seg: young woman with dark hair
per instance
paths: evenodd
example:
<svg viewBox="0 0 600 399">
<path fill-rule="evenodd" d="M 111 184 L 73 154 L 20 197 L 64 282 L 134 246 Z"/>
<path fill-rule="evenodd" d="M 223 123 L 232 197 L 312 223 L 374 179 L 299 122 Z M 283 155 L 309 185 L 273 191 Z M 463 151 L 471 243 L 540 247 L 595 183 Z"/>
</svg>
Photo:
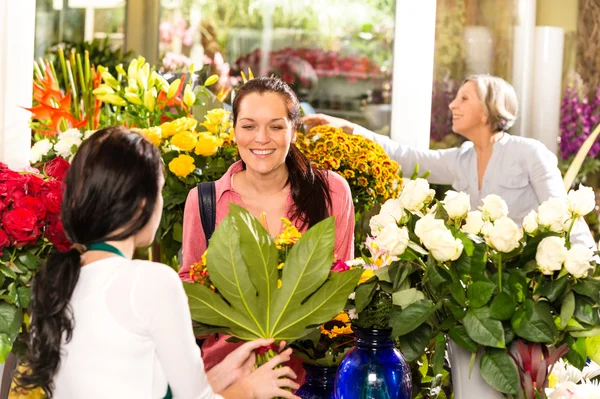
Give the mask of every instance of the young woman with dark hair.
<svg viewBox="0 0 600 399">
<path fill-rule="evenodd" d="M 290 350 L 283 352 L 271 363 L 252 372 L 254 360 L 253 350 L 273 341 L 257 340 L 244 344 L 207 375 L 193 334 L 187 298 L 177 274 L 166 265 L 131 259 L 135 248 L 151 245 L 160 221 L 162 209 L 163 164 L 158 149 L 141 136 L 122 127 L 112 127 L 98 131 L 81 145 L 66 176 L 61 215 L 67 237 L 76 245 L 69 252 L 52 256 L 36 276 L 33 285 L 30 351 L 24 361 L 27 370 L 18 376 L 19 385 L 26 388 L 42 387 L 49 398 L 162 398 L 169 395 L 175 398 L 269 398 L 275 396 L 296 398 L 283 387 L 298 387 L 290 378 L 296 375 L 287 367 L 275 370 L 275 366 L 289 359 Z"/>
<path fill-rule="evenodd" d="M 298 99 L 288 85 L 276 78 L 258 78 L 247 81 L 236 93 L 232 113 L 235 138 L 241 160 L 231 166 L 225 175 L 215 183 L 216 217 L 217 224 L 228 214 L 230 202 L 243 206 L 258 218 L 263 214 L 267 229 L 273 237 L 281 231 L 283 217 L 287 218 L 301 231 L 305 231 L 310 227 L 329 216 L 335 216 L 336 231 L 335 254 L 339 260 L 353 259 L 354 211 L 350 189 L 346 181 L 338 174 L 313 168 L 310 163 L 294 145 L 300 114 Z M 206 248 L 206 240 L 200 216 L 198 190 L 194 189 L 188 195 L 184 213 L 183 240 L 183 263 L 178 275 L 185 281 L 190 281 L 190 265 L 199 261 Z M 224 338 L 212 336 L 206 339 L 203 346 L 203 355 L 207 369 L 215 365 L 234 348 L 237 344 L 227 343 Z M 299 359 L 293 359 L 292 367 L 302 379 L 303 373 Z"/>
</svg>

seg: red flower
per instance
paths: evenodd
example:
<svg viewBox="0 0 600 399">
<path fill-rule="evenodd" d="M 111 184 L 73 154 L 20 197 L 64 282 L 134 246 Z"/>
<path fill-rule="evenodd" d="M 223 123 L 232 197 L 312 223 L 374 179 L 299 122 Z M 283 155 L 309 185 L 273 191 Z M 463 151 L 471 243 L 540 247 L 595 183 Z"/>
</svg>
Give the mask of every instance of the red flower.
<svg viewBox="0 0 600 399">
<path fill-rule="evenodd" d="M 49 222 L 46 228 L 45 233 L 45 237 L 61 252 L 65 252 L 70 249 L 72 244 L 69 242 L 65 235 L 63 226 L 62 222 L 59 217 L 51 216 L 48 220 Z"/>
<path fill-rule="evenodd" d="M 14 204 L 13 209 L 21 209 L 19 208 L 27 209 L 33 212 L 37 219 L 39 223 L 45 218 L 46 214 L 46 208 L 43 203 L 39 199 L 35 197 L 25 196 L 15 201 Z"/>
<path fill-rule="evenodd" d="M 25 176 L 11 170 L 5 170 L 0 172 L 0 197 L 6 206 L 7 206 L 11 203 L 16 199 L 25 196 L 26 188 L 26 178 Z"/>
<path fill-rule="evenodd" d="M 336 261 L 331 269 L 331 271 L 336 272 L 343 272 L 348 270 L 351 268 L 344 262 L 339 260 L 337 261 Z"/>
<path fill-rule="evenodd" d="M 41 194 L 41 198 L 49 213 L 56 214 L 56 215 L 60 214 L 62 195 L 62 183 L 57 180 L 48 180 L 45 184 L 44 188 Z"/>
<path fill-rule="evenodd" d="M 0 230 L 0 256 L 4 255 L 3 254 L 3 249 L 9 245 L 10 245 L 10 240 L 7 234 L 1 228 Z"/>
<path fill-rule="evenodd" d="M 38 220 L 34 212 L 28 209 L 20 208 L 6 212 L 3 217 L 2 221 L 4 229 L 13 237 L 13 245 L 19 247 L 33 243 L 37 240 L 40 234 L 40 231 L 38 227 Z"/>
<path fill-rule="evenodd" d="M 282 74 L 282 79 L 285 83 L 292 84 L 294 83 L 295 79 L 294 75 L 288 72 L 286 72 Z"/>
<path fill-rule="evenodd" d="M 51 177 L 53 177 L 60 181 L 63 180 L 70 166 L 70 163 L 61 157 L 56 157 L 51 161 L 45 164 L 44 169 L 45 174 Z"/>
</svg>

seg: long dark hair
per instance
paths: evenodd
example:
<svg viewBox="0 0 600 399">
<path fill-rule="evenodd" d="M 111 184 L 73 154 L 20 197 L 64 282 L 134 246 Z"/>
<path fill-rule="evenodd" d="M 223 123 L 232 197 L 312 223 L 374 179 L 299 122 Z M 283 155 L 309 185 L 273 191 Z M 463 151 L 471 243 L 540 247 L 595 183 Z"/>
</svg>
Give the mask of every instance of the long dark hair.
<svg viewBox="0 0 600 399">
<path fill-rule="evenodd" d="M 85 246 L 95 242 L 123 240 L 139 232 L 150 220 L 158 199 L 160 175 L 163 171 L 159 150 L 143 137 L 122 127 L 109 127 L 96 132 L 80 146 L 67 173 L 64 183 L 64 196 L 62 201 L 61 216 L 66 236 L 72 242 Z M 42 387 L 50 399 L 53 393 L 53 379 L 60 365 L 61 343 L 64 334 L 68 343 L 72 337 L 75 322 L 69 303 L 80 275 L 81 257 L 79 250 L 72 249 L 65 253 L 52 254 L 34 278 L 31 306 L 32 318 L 30 329 L 30 345 L 25 362 L 28 369 L 17 377 L 19 385 L 26 388 Z"/>
<path fill-rule="evenodd" d="M 285 161 L 289 173 L 288 182 L 290 186 L 292 198 L 295 205 L 292 218 L 300 220 L 303 227 L 310 227 L 329 216 L 329 211 L 331 207 L 331 197 L 325 171 L 313 167 L 310 162 L 298 149 L 295 144 L 291 145 Z M 232 116 L 234 125 L 236 124 L 240 105 L 244 98 L 250 94 L 276 93 L 281 96 L 286 105 L 288 116 L 296 128 L 300 122 L 300 108 L 298 99 L 291 88 L 284 82 L 277 78 L 258 77 L 250 80 L 237 90 L 232 107 Z"/>
</svg>

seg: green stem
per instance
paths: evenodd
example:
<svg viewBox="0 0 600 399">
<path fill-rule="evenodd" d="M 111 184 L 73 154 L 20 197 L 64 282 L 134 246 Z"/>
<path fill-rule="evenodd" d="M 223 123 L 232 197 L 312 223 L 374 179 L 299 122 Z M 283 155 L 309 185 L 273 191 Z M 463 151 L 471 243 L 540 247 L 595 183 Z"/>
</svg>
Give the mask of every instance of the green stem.
<svg viewBox="0 0 600 399">
<path fill-rule="evenodd" d="M 574 215 L 571 221 L 571 223 L 567 232 L 566 237 L 566 245 L 567 249 L 570 249 L 571 246 L 570 239 L 571 232 L 578 217 L 575 216 L 577 215 Z"/>
<path fill-rule="evenodd" d="M 502 254 L 499 254 L 498 267 L 498 283 L 499 291 L 501 294 L 502 290 Z"/>
</svg>

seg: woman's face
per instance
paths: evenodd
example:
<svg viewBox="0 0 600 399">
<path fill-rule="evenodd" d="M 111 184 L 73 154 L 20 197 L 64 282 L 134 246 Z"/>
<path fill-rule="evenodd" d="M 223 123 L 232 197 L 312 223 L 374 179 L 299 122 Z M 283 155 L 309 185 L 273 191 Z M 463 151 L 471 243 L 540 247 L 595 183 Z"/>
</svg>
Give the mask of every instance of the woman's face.
<svg viewBox="0 0 600 399">
<path fill-rule="evenodd" d="M 460 87 L 454 100 L 449 105 L 452 115 L 452 130 L 456 133 L 469 137 L 470 133 L 488 124 L 485 106 L 479 97 L 475 81 L 469 81 Z"/>
<path fill-rule="evenodd" d="M 164 201 L 162 195 L 162 191 L 165 181 L 163 174 L 164 173 L 160 173 L 159 182 L 159 188 L 158 197 L 155 206 L 154 210 L 148 222 L 136 235 L 136 247 L 145 247 L 150 245 L 154 240 L 155 235 L 160 223 Z"/>
<path fill-rule="evenodd" d="M 247 170 L 257 174 L 267 175 L 285 166 L 285 162 L 291 143 L 295 142 L 295 128 L 288 116 L 288 110 L 284 99 L 280 94 L 267 92 L 262 94 L 252 93 L 245 96 L 240 103 L 237 119 L 235 122 L 234 133 L 241 159 L 245 162 Z"/>
</svg>

